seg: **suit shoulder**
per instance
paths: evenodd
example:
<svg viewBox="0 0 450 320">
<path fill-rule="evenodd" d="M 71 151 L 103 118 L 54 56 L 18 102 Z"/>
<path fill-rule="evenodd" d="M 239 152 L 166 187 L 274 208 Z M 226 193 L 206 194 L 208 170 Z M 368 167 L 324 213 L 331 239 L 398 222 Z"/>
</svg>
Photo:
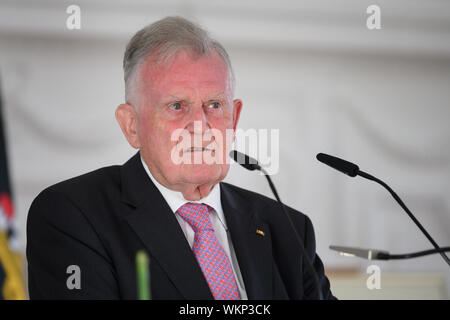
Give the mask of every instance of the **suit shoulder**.
<svg viewBox="0 0 450 320">
<path fill-rule="evenodd" d="M 119 183 L 120 177 L 120 166 L 116 165 L 97 169 L 93 171 L 74 177 L 57 183 L 43 190 L 41 193 L 50 192 L 57 192 L 67 194 L 71 194 L 79 192 L 94 192 L 106 188 L 110 185 L 113 185 Z"/>
</svg>

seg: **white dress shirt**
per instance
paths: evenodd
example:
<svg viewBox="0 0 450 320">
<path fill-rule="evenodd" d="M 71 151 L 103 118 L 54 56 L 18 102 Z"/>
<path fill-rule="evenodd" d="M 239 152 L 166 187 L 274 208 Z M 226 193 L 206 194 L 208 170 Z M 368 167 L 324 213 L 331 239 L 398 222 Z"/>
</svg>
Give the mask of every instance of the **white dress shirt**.
<svg viewBox="0 0 450 320">
<path fill-rule="evenodd" d="M 211 221 L 218 241 L 227 255 L 232 266 L 233 271 L 238 287 L 240 295 L 242 300 L 248 300 L 244 284 L 238 263 L 230 236 L 228 230 L 225 219 L 221 202 L 220 183 L 216 184 L 208 196 L 197 201 L 189 201 L 184 198 L 182 193 L 177 191 L 171 190 L 158 183 L 151 173 L 145 162 L 141 156 L 141 161 L 148 175 L 154 184 L 158 189 L 168 204 L 175 216 L 191 248 L 193 247 L 195 232 L 191 227 L 180 215 L 176 213 L 179 208 L 186 203 L 190 202 L 195 203 L 204 203 L 214 209 L 210 215 Z"/>
</svg>

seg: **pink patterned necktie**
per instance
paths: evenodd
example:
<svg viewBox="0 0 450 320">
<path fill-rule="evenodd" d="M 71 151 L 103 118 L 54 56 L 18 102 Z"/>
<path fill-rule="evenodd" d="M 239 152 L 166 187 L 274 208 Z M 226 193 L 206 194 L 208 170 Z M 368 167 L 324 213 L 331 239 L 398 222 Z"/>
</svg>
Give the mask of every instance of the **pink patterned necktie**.
<svg viewBox="0 0 450 320">
<path fill-rule="evenodd" d="M 217 239 L 211 222 L 209 213 L 212 208 L 204 204 L 192 203 L 186 203 L 177 210 L 177 213 L 191 226 L 195 233 L 194 243 L 192 249 L 201 268 L 213 295 L 216 300 L 239 300 L 240 297 L 235 277 L 228 257 Z"/>
</svg>

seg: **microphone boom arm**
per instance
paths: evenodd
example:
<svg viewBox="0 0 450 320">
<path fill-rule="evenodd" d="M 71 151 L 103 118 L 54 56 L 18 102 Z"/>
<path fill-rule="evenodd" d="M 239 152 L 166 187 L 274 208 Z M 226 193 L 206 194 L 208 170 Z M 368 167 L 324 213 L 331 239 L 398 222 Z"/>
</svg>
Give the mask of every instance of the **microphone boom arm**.
<svg viewBox="0 0 450 320">
<path fill-rule="evenodd" d="M 438 253 L 446 252 L 450 252 L 450 247 L 445 247 L 437 249 L 433 249 L 416 252 L 404 254 L 391 254 L 387 251 L 375 249 L 368 249 L 352 247 L 348 247 L 331 245 L 329 248 L 340 253 L 341 255 L 353 257 L 358 257 L 369 260 L 395 260 L 415 258 Z"/>
</svg>

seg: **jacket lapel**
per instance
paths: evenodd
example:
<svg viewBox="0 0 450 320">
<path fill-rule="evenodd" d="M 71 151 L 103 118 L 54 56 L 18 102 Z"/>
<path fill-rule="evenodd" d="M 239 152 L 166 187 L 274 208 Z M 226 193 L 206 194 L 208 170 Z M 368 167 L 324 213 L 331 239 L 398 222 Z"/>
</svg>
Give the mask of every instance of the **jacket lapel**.
<svg viewBox="0 0 450 320">
<path fill-rule="evenodd" d="M 253 211 L 251 203 L 248 203 L 248 199 L 243 198 L 233 190 L 231 186 L 221 182 L 221 201 L 228 228 L 230 232 L 236 255 L 243 278 L 248 298 L 253 300 L 273 298 L 272 289 L 272 252 L 270 235 L 270 231 L 267 225 L 259 217 L 258 212 Z"/>
<path fill-rule="evenodd" d="M 213 299 L 212 295 L 201 270 L 172 211 L 160 193 L 151 181 L 142 165 L 139 152 L 125 164 L 121 167 L 122 191 L 121 200 L 132 206 L 132 212 L 125 215 L 125 219 L 147 248 L 151 255 L 151 259 L 155 259 L 165 271 L 175 286 L 186 299 Z"/>
</svg>

